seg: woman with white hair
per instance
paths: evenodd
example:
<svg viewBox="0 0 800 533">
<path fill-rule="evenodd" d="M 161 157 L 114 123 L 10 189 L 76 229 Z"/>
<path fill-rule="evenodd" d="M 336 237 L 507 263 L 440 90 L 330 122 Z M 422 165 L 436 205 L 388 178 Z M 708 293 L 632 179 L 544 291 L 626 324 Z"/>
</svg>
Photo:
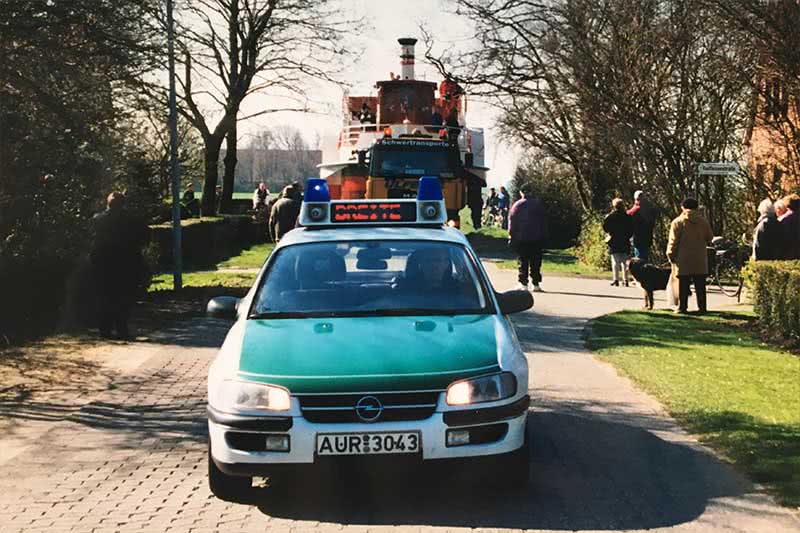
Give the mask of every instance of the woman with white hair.
<svg viewBox="0 0 800 533">
<path fill-rule="evenodd" d="M 753 258 L 756 260 L 773 260 L 780 259 L 783 255 L 781 238 L 782 234 L 772 201 L 768 199 L 764 199 L 758 206 L 759 218 L 754 231 L 753 248 Z"/>
</svg>

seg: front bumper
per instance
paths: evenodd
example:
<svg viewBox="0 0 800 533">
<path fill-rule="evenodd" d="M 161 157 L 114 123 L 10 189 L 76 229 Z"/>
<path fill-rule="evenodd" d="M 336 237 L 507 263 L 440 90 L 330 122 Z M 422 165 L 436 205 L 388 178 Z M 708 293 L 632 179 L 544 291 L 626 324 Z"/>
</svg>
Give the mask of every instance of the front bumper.
<svg viewBox="0 0 800 533">
<path fill-rule="evenodd" d="M 209 432 L 211 455 L 218 467 L 226 473 L 242 475 L 262 475 L 268 467 L 312 464 L 316 462 L 316 434 L 327 433 L 354 433 L 415 431 L 421 434 L 421 453 L 413 455 L 413 459 L 426 461 L 431 460 L 489 456 L 509 453 L 523 447 L 529 398 L 525 396 L 511 403 L 493 407 L 454 411 L 436 412 L 427 419 L 414 421 L 367 423 L 311 423 L 302 417 L 258 417 L 222 414 L 209 408 Z M 231 446 L 232 439 L 226 439 L 226 433 L 250 433 L 257 438 L 268 433 L 288 435 L 290 440 L 290 450 L 285 452 L 261 451 L 245 451 Z M 471 444 L 447 447 L 446 442 L 446 431 L 455 429 L 502 426 L 507 428 L 497 440 L 484 444 Z M 396 454 L 391 457 L 408 459 L 411 454 Z M 385 456 L 358 456 L 363 457 L 389 457 Z"/>
</svg>

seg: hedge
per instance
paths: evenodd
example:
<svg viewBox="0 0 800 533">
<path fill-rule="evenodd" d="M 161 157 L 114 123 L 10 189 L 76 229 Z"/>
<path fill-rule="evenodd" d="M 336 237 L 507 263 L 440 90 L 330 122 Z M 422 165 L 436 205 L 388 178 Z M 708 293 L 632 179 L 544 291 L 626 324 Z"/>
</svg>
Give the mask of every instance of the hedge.
<svg viewBox="0 0 800 533">
<path fill-rule="evenodd" d="M 51 257 L 41 254 L 34 258 L 0 256 L 0 291 L 3 295 L 5 304 L 0 309 L 0 346 L 10 343 L 14 344 L 58 331 L 81 331 L 94 324 L 96 312 L 95 287 L 87 250 L 68 258 Z M 185 269 L 213 268 L 216 263 L 237 254 L 244 248 L 266 239 L 266 226 L 254 224 L 249 216 L 226 216 L 220 217 L 184 220 L 182 224 L 182 247 Z M 167 270 L 172 264 L 172 231 L 170 223 L 151 226 L 151 243 L 145 251 L 150 271 Z"/>
<path fill-rule="evenodd" d="M 209 217 L 183 220 L 181 236 L 183 267 L 194 269 L 211 268 L 217 263 L 239 253 L 242 249 L 266 240 L 267 227 L 255 224 L 250 216 L 232 215 L 231 216 Z M 173 263 L 173 248 L 172 227 L 170 223 L 151 226 L 151 244 L 148 253 L 148 261 L 153 269 L 169 269 Z"/>
<path fill-rule="evenodd" d="M 796 344 L 800 342 L 800 260 L 793 261 L 751 261 L 745 268 L 744 274 L 758 322 L 768 334 L 785 339 Z"/>
</svg>

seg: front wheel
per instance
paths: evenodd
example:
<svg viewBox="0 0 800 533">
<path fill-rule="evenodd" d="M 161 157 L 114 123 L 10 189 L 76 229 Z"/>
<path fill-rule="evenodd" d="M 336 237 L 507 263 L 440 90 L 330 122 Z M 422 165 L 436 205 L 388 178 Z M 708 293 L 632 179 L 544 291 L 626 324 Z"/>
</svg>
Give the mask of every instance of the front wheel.
<svg viewBox="0 0 800 533">
<path fill-rule="evenodd" d="M 211 453 L 209 444 L 208 457 L 208 475 L 209 487 L 212 493 L 221 500 L 238 503 L 246 503 L 252 491 L 252 477 L 248 476 L 233 476 L 226 474 L 220 470 L 214 462 Z"/>
<path fill-rule="evenodd" d="M 715 273 L 716 280 L 719 287 L 723 294 L 730 297 L 735 297 L 739 293 L 741 285 L 740 277 L 741 275 L 739 266 L 729 258 L 725 257 L 719 259 L 716 266 Z"/>
</svg>

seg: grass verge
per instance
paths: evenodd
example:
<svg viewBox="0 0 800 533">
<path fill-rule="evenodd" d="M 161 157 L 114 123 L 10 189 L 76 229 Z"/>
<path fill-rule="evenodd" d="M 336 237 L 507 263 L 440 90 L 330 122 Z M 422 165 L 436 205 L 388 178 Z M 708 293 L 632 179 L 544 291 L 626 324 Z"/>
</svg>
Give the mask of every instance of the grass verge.
<svg viewBox="0 0 800 533">
<path fill-rule="evenodd" d="M 469 211 L 465 209 L 461 213 L 461 227 L 473 248 L 480 257 L 495 260 L 499 268 L 516 270 L 518 266 L 515 254 L 508 246 L 508 231 L 501 228 L 495 227 L 485 227 L 475 230 L 469 216 Z M 546 251 L 543 258 L 542 273 L 568 277 L 607 278 L 608 274 L 601 269 L 583 264 L 578 261 L 574 248 L 558 249 Z"/>
<path fill-rule="evenodd" d="M 182 281 L 184 287 L 223 287 L 230 288 L 249 289 L 252 285 L 256 277 L 256 273 L 233 273 L 217 271 L 202 271 L 200 272 L 188 272 L 183 274 Z M 172 274 L 165 273 L 155 275 L 149 288 L 149 292 L 170 291 L 174 289 Z"/>
<path fill-rule="evenodd" d="M 601 357 L 614 365 L 644 390 L 657 398 L 682 425 L 745 471 L 755 481 L 763 484 L 775 494 L 781 504 L 795 507 L 800 506 L 800 358 L 760 342 L 751 332 L 753 314 L 726 312 L 700 316 L 679 316 L 666 312 L 644 312 L 624 311 L 599 318 L 592 323 L 587 345 Z"/>
<path fill-rule="evenodd" d="M 604 279 L 609 277 L 609 273 L 605 272 L 601 269 L 580 263 L 575 254 L 574 248 L 559 250 L 552 250 L 546 251 L 543 258 L 542 269 L 543 274 L 553 274 L 565 277 L 582 277 Z M 505 260 L 498 263 L 498 267 L 506 269 L 518 269 L 517 259 L 512 260 Z"/>
<path fill-rule="evenodd" d="M 216 265 L 216 269 L 239 269 L 260 268 L 274 249 L 275 243 L 268 242 L 252 246 L 248 249 L 244 250 L 240 254 L 220 263 Z"/>
</svg>

